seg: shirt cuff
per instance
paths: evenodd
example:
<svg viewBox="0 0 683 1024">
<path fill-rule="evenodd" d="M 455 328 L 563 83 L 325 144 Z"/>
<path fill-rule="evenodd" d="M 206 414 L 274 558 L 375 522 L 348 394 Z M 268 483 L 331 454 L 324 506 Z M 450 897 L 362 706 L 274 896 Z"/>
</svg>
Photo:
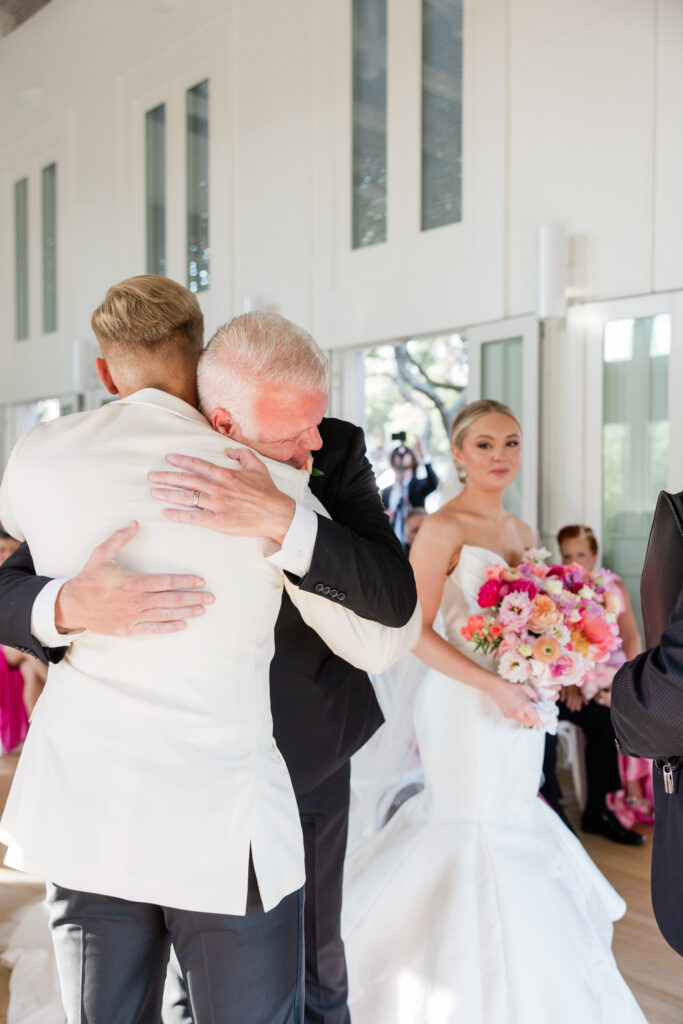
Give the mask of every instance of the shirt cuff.
<svg viewBox="0 0 683 1024">
<path fill-rule="evenodd" d="M 40 591 L 34 602 L 31 615 L 31 632 L 44 648 L 52 648 L 68 646 L 77 637 L 84 631 L 76 631 L 66 634 L 59 633 L 55 625 L 55 607 L 58 594 L 61 588 L 69 580 L 65 579 L 53 579 Z"/>
<path fill-rule="evenodd" d="M 268 561 L 295 576 L 302 577 L 308 573 L 311 564 L 315 543 L 317 538 L 318 520 L 316 513 L 311 509 L 296 503 L 296 508 L 291 524 L 280 549 L 268 557 Z"/>
</svg>

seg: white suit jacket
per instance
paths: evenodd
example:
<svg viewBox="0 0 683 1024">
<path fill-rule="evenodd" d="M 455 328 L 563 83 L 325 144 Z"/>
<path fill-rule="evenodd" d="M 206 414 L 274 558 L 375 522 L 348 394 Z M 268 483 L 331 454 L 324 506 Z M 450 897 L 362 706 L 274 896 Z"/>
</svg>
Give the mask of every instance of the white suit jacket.
<svg viewBox="0 0 683 1024">
<path fill-rule="evenodd" d="M 41 424 L 21 439 L 12 454 L 0 490 L 0 519 L 9 532 L 29 543 L 38 575 L 71 576 L 77 573 L 95 545 L 134 518 L 141 524 L 137 536 L 120 554 L 121 563 L 142 572 L 193 572 L 204 577 L 217 602 L 180 633 L 125 639 L 82 633 L 60 664 L 50 666 L 46 688 L 38 703 L 0 828 L 0 839 L 9 847 L 6 863 L 69 888 L 198 911 L 241 914 L 245 911 L 250 846 L 264 908 L 268 910 L 304 883 L 304 860 L 299 816 L 287 769 L 273 739 L 269 695 L 269 666 L 273 652 L 273 629 L 281 601 L 284 574 L 264 556 L 264 540 L 232 537 L 165 520 L 162 504 L 150 498 L 149 470 L 164 468 L 168 452 L 191 454 L 236 467 L 224 454 L 228 442 L 191 406 L 163 392 L 147 388 L 99 410 Z M 389 630 L 363 620 L 326 599 L 288 588 L 304 617 L 338 653 L 356 665 L 376 671 L 395 661 L 418 638 L 419 612 L 404 630 Z M 278 488 L 324 515 L 308 488 L 305 472 L 264 459 Z"/>
</svg>

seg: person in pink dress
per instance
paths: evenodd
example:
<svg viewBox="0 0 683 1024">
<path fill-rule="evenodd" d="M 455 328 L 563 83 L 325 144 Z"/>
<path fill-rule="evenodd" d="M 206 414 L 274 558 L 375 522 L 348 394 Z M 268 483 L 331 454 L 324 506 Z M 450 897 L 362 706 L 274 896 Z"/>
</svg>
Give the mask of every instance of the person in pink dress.
<svg viewBox="0 0 683 1024">
<path fill-rule="evenodd" d="M 607 805 L 625 827 L 630 829 L 635 822 L 651 823 L 653 819 L 652 760 L 633 757 L 619 753 L 618 760 L 623 789 L 607 795 Z M 625 662 L 631 660 L 642 651 L 642 643 L 628 593 L 616 575 L 613 584 L 614 592 L 621 602 L 621 611 L 617 614 L 622 647 L 613 653 L 596 675 L 594 691 L 586 690 L 567 694 L 565 699 L 569 707 L 578 709 L 580 702 L 590 698 L 605 706 L 610 705 L 611 681 L 619 666 Z M 593 531 L 588 525 L 566 525 L 558 532 L 557 541 L 564 564 L 577 563 L 590 572 L 598 566 L 598 543 Z"/>
<path fill-rule="evenodd" d="M 29 660 L 28 656 L 13 649 L 0 646 L 0 753 L 9 753 L 22 743 L 26 736 L 28 727 L 28 717 L 23 698 L 25 682 L 21 667 L 22 661 Z M 0 565 L 19 547 L 19 542 L 0 528 Z"/>
</svg>

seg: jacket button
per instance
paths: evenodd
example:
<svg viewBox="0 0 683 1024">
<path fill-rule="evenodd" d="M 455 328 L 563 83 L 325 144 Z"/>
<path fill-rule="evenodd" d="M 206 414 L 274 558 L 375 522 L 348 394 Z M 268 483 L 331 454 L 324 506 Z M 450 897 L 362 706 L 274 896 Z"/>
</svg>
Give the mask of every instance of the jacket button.
<svg viewBox="0 0 683 1024">
<path fill-rule="evenodd" d="M 342 603 L 345 599 L 346 595 L 345 593 L 340 591 L 338 594 L 337 599 Z"/>
<path fill-rule="evenodd" d="M 330 589 L 332 589 L 328 586 L 324 586 L 322 590 L 322 594 L 327 597 L 330 593 Z"/>
<path fill-rule="evenodd" d="M 338 591 L 334 588 L 333 587 L 330 591 L 330 597 L 333 598 L 337 598 L 338 596 Z"/>
<path fill-rule="evenodd" d="M 315 592 L 319 594 L 323 592 L 323 584 L 318 582 L 315 586 Z"/>
</svg>

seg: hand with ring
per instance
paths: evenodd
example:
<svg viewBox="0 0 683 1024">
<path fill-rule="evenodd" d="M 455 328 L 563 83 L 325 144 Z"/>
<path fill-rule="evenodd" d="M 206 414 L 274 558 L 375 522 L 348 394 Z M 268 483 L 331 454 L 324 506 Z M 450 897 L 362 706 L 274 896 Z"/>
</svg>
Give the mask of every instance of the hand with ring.
<svg viewBox="0 0 683 1024">
<path fill-rule="evenodd" d="M 216 465 L 203 459 L 176 454 L 168 455 L 167 460 L 177 471 L 151 472 L 148 479 L 156 486 L 151 491 L 152 498 L 176 506 L 163 509 L 164 518 L 177 522 L 208 528 L 231 535 L 267 538 L 280 547 L 290 526 L 296 507 L 295 501 L 276 487 L 265 464 L 249 448 L 226 449 L 226 454 L 239 465 L 234 469 Z"/>
</svg>

